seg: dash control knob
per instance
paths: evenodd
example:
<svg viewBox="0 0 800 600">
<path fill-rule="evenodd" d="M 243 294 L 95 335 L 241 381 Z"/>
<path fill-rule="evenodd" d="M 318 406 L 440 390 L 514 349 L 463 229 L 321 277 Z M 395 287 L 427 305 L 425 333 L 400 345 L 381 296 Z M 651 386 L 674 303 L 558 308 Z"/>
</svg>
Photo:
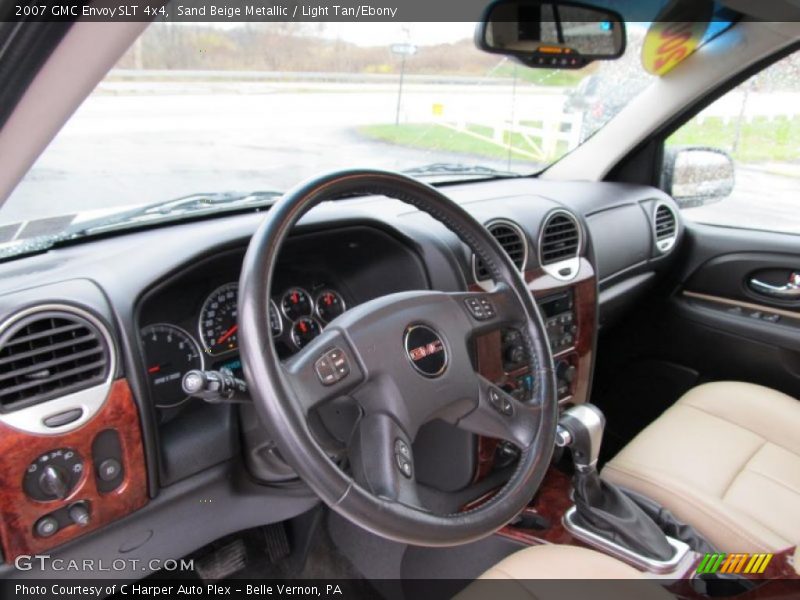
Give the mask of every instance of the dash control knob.
<svg viewBox="0 0 800 600">
<path fill-rule="evenodd" d="M 576 367 L 566 362 L 560 362 L 557 367 L 557 378 L 568 383 L 572 383 L 576 377 L 577 371 Z"/>
<path fill-rule="evenodd" d="M 80 527 L 84 527 L 88 525 L 90 521 L 90 514 L 87 505 L 82 502 L 69 506 L 68 513 L 71 520 Z"/>
<path fill-rule="evenodd" d="M 69 489 L 69 481 L 62 469 L 52 465 L 47 465 L 43 470 L 39 480 L 39 486 L 45 495 L 58 499 L 62 499 L 67 496 Z"/>
<path fill-rule="evenodd" d="M 22 484 L 25 494 L 34 500 L 44 502 L 63 499 L 69 496 L 72 491 L 80 481 L 84 473 L 84 464 L 80 455 L 74 450 L 70 448 L 58 448 L 41 455 L 31 462 L 26 469 Z"/>
</svg>

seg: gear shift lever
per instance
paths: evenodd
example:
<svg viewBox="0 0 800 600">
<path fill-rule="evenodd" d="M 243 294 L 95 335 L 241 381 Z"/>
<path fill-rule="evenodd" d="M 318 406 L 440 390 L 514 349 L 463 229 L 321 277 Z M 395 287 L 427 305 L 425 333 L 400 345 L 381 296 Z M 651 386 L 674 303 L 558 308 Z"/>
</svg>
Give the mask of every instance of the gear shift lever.
<svg viewBox="0 0 800 600">
<path fill-rule="evenodd" d="M 572 453 L 574 463 L 577 471 L 584 473 L 591 471 L 595 472 L 605 426 L 605 417 L 597 407 L 591 404 L 582 404 L 571 408 L 564 413 L 559 422 L 559 431 L 557 439 L 557 445 L 564 445 L 569 447 Z"/>
<path fill-rule="evenodd" d="M 618 488 L 601 480 L 597 471 L 597 463 L 605 425 L 605 417 L 597 407 L 591 404 L 582 404 L 571 408 L 563 413 L 557 431 L 556 445 L 570 447 L 575 467 L 573 482 L 576 513 L 573 519 L 578 526 L 647 558 L 666 561 L 674 556 L 675 550 L 669 543 L 665 535 L 654 521 L 629 497 Z"/>
</svg>

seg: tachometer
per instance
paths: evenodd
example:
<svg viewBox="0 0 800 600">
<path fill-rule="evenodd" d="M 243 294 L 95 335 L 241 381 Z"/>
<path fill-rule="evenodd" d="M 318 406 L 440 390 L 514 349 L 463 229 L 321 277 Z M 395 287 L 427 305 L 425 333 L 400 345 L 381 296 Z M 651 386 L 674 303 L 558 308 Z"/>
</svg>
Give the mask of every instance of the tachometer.
<svg viewBox="0 0 800 600">
<path fill-rule="evenodd" d="M 234 350 L 238 347 L 238 324 L 237 320 L 238 314 L 237 300 L 238 294 L 238 285 L 235 281 L 218 288 L 211 293 L 201 308 L 199 322 L 199 332 L 202 343 L 207 352 L 212 355 L 217 355 Z"/>
<path fill-rule="evenodd" d="M 295 321 L 300 318 L 312 315 L 313 305 L 310 295 L 300 287 L 295 287 L 288 290 L 283 296 L 281 300 L 281 308 L 285 316 L 291 321 Z"/>
<path fill-rule="evenodd" d="M 175 406 L 188 399 L 181 386 L 183 376 L 188 370 L 204 368 L 203 353 L 194 338 L 186 331 L 173 325 L 160 323 L 147 326 L 142 329 L 140 334 L 146 363 L 147 377 L 151 395 L 156 406 L 164 408 Z"/>
<path fill-rule="evenodd" d="M 301 318 L 293 324 L 291 332 L 291 338 L 297 348 L 300 349 L 305 346 L 321 333 L 321 327 L 317 321 L 312 318 Z"/>
<path fill-rule="evenodd" d="M 344 312 L 346 308 L 343 298 L 336 292 L 330 289 L 326 289 L 317 294 L 315 304 L 317 316 L 325 323 L 329 323 Z"/>
</svg>

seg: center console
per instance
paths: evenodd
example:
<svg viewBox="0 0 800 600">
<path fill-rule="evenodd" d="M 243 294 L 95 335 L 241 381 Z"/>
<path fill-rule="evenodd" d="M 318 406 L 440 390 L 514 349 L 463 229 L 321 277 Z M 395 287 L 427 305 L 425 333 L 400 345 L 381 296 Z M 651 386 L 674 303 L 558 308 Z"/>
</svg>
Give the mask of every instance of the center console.
<svg viewBox="0 0 800 600">
<path fill-rule="evenodd" d="M 597 316 L 597 286 L 594 268 L 586 258 L 580 258 L 576 275 L 568 282 L 556 278 L 542 269 L 527 270 L 524 274 L 529 290 L 536 300 L 544 320 L 551 349 L 553 353 L 559 403 L 564 407 L 581 404 L 588 400 Z M 476 340 L 476 360 L 478 372 L 516 398 L 524 398 L 535 383 L 527 367 L 527 357 L 518 331 L 506 329 L 482 336 Z M 497 440 L 481 437 L 478 442 L 478 466 L 474 480 L 480 480 L 494 470 L 505 466 L 515 458 L 515 449 Z"/>
</svg>

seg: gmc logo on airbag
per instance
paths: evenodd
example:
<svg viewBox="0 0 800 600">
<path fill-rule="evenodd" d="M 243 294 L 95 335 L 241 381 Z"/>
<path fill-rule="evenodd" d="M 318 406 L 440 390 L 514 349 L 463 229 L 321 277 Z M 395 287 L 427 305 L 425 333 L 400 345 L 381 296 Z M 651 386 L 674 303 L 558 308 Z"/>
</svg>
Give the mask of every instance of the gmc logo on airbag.
<svg viewBox="0 0 800 600">
<path fill-rule="evenodd" d="M 447 350 L 444 341 L 438 332 L 426 325 L 417 324 L 407 326 L 404 336 L 404 346 L 407 357 L 415 370 L 426 377 L 436 377 L 442 374 L 447 366 Z"/>
</svg>

